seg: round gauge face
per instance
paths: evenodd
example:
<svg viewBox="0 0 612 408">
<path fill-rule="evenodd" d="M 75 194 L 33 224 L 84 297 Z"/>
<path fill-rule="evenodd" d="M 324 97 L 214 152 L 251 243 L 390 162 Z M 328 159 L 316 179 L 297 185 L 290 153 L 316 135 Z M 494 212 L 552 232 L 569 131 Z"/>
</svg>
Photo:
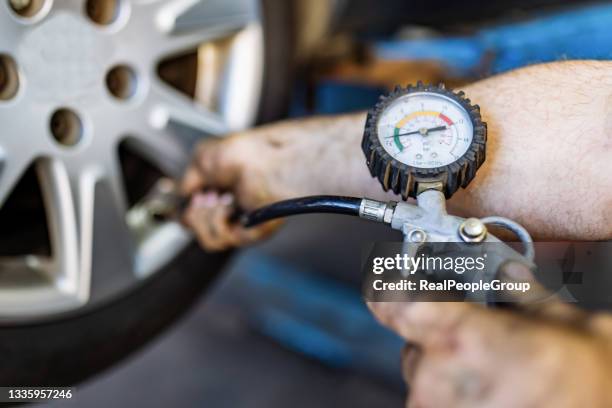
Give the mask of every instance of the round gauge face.
<svg viewBox="0 0 612 408">
<path fill-rule="evenodd" d="M 432 92 L 415 92 L 400 97 L 394 101 L 383 111 L 378 120 L 377 127 L 377 133 L 380 143 L 390 156 L 402 163 L 417 168 L 434 168 L 444 166 L 454 162 L 464 155 L 471 145 L 474 135 L 473 125 L 468 112 L 456 101 L 446 96 Z"/>
</svg>

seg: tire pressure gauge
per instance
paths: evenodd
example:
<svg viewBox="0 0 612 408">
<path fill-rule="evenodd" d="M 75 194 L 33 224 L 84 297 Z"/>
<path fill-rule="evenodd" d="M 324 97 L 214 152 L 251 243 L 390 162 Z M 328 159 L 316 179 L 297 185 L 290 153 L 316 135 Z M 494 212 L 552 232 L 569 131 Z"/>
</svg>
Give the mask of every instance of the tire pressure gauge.
<svg viewBox="0 0 612 408">
<path fill-rule="evenodd" d="M 384 189 L 393 191 L 405 198 L 416 197 L 416 203 L 372 200 L 368 198 L 337 196 L 312 196 L 295 198 L 274 203 L 250 212 L 243 213 L 237 209 L 228 222 L 238 222 L 244 227 L 250 228 L 272 220 L 298 214 L 327 213 L 350 215 L 385 224 L 403 233 L 403 243 L 397 251 L 404 256 L 415 257 L 432 249 L 424 246 L 431 243 L 464 242 L 465 246 L 453 245 L 453 250 L 443 246 L 445 257 L 456 249 L 459 255 L 475 250 L 482 255 L 485 243 L 495 244 L 486 247 L 487 264 L 482 276 L 484 280 L 498 279 L 499 269 L 509 261 L 519 262 L 533 270 L 535 252 L 533 242 L 527 230 L 512 220 L 498 216 L 466 219 L 448 214 L 445 201 L 459 188 L 468 186 L 485 159 L 486 124 L 482 121 L 478 105 L 472 105 L 462 92 L 447 90 L 443 85 L 433 86 L 419 83 L 415 86 L 397 88 L 387 96 L 383 96 L 375 107 L 368 113 L 362 146 L 371 175 L 379 179 Z M 141 203 L 138 220 L 150 217 L 157 219 L 175 216 L 183 208 L 185 201 L 173 182 L 169 184 L 158 181 L 154 194 Z M 523 254 L 504 244 L 486 228 L 490 223 L 514 233 L 524 246 Z M 477 295 L 467 294 L 467 298 L 481 302 L 497 302 L 497 294 L 486 291 Z M 422 270 L 429 277 L 432 270 Z M 474 275 L 466 274 L 469 283 Z M 444 275 L 433 277 L 446 279 Z M 461 271 L 457 276 L 464 276 Z"/>
<path fill-rule="evenodd" d="M 416 86 L 398 87 L 387 96 L 382 96 L 379 102 L 368 114 L 362 144 L 368 166 L 373 177 L 377 177 L 385 190 L 391 190 L 405 198 L 416 196 L 427 189 L 439 189 L 448 199 L 460 187 L 466 187 L 475 175 L 476 171 L 485 160 L 486 134 L 486 124 L 482 121 L 478 105 L 472 105 L 462 92 L 454 92 L 445 88 L 443 84 L 437 86 L 423 85 L 420 81 Z"/>
<path fill-rule="evenodd" d="M 377 177 L 385 190 L 391 190 L 405 198 L 412 197 L 417 198 L 416 203 L 374 200 L 367 198 L 336 196 L 315 196 L 295 198 L 275 203 L 239 216 L 240 223 L 246 227 L 252 227 L 274 219 L 292 215 L 312 213 L 331 213 L 358 216 L 363 219 L 386 224 L 403 233 L 403 244 L 397 247 L 397 256 L 411 257 L 435 255 L 447 257 L 452 253 L 463 257 L 473 251 L 486 257 L 486 266 L 477 274 L 485 281 L 499 280 L 499 271 L 509 261 L 522 263 L 526 268 L 534 269 L 534 245 L 528 231 L 512 220 L 497 216 L 467 219 L 448 214 L 446 201 L 458 188 L 467 186 L 485 159 L 486 137 L 486 124 L 482 121 L 478 105 L 472 105 L 462 92 L 454 92 L 442 86 L 423 85 L 420 81 L 416 86 L 397 88 L 387 96 L 381 97 L 380 101 L 368 114 L 362 144 L 371 175 Z M 523 254 L 505 244 L 486 228 L 490 223 L 512 232 L 524 245 Z M 400 300 L 396 297 L 379 297 L 380 291 L 375 286 L 382 276 L 368 272 L 369 279 L 364 286 L 369 301 Z M 487 290 L 475 293 L 458 294 L 476 302 L 489 303 L 510 299 Z M 437 283 L 449 276 L 445 270 L 441 274 L 429 268 L 417 268 L 411 271 L 400 269 L 402 279 L 410 276 L 417 270 Z M 457 271 L 456 277 L 463 277 L 471 283 L 476 275 Z M 376 253 L 388 253 L 388 247 L 380 247 L 378 252 L 374 249 L 369 259 Z M 435 249 L 434 243 L 444 243 Z M 391 275 L 395 284 L 398 276 Z M 446 246 L 449 241 L 458 245 Z M 524 299 L 534 300 L 531 294 Z"/>
</svg>

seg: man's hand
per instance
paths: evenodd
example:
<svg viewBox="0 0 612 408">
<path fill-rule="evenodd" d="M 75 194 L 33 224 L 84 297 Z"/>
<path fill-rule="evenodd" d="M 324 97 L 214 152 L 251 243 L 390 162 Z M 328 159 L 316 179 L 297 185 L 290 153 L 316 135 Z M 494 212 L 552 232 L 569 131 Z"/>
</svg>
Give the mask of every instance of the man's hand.
<svg viewBox="0 0 612 408">
<path fill-rule="evenodd" d="M 502 215 L 527 226 L 534 238 L 592 240 L 612 238 L 612 142 L 612 62 L 565 62 L 534 66 L 484 80 L 465 88 L 466 94 L 481 107 L 484 120 L 488 123 L 487 159 L 467 189 L 458 191 L 449 202 L 449 212 L 466 216 Z M 330 118 L 317 118 L 281 123 L 238 134 L 225 139 L 205 142 L 199 146 L 183 182 L 185 194 L 196 194 L 204 189 L 214 192 L 204 197 L 197 194 L 185 217 L 186 223 L 194 229 L 204 248 L 218 250 L 255 241 L 273 231 L 277 223 L 246 231 L 227 220 L 234 204 L 245 211 L 279 200 L 307 195 L 332 194 L 369 197 L 384 200 L 395 199 L 392 195 L 383 192 L 378 182 L 369 175 L 360 147 L 365 115 L 360 113 Z M 584 85 L 597 82 L 597 88 Z"/>
<path fill-rule="evenodd" d="M 403 354 L 403 373 L 409 389 L 407 406 L 423 408 L 470 407 L 608 407 L 612 405 L 612 317 L 608 315 L 591 315 L 566 304 L 545 302 L 527 307 L 516 305 L 517 309 L 488 309 L 475 304 L 434 302 L 389 303 L 370 303 L 369 307 L 380 321 L 408 341 Z"/>
<path fill-rule="evenodd" d="M 373 185 L 359 149 L 359 135 L 362 131 L 362 114 L 331 118 L 317 118 L 276 124 L 233 135 L 223 139 L 206 140 L 198 146 L 192 162 L 186 172 L 182 184 L 183 194 L 193 197 L 184 217 L 184 222 L 194 230 L 202 246 L 209 250 L 219 250 L 251 243 L 269 235 L 280 225 L 279 221 L 270 222 L 255 228 L 245 229 L 233 222 L 231 215 L 236 210 L 249 211 L 276 201 L 307 195 L 324 194 L 341 194 L 345 191 L 352 191 L 356 196 L 364 183 L 374 187 L 373 195 L 381 195 L 380 187 Z"/>
<path fill-rule="evenodd" d="M 201 143 L 198 147 L 193 161 L 185 173 L 181 188 L 183 194 L 193 197 L 183 217 L 185 223 L 193 229 L 201 245 L 208 250 L 215 251 L 245 245 L 266 237 L 276 229 L 279 223 L 275 222 L 268 223 L 256 228 L 245 229 L 232 220 L 238 211 L 249 211 L 277 200 L 281 197 L 274 190 L 270 179 L 273 173 L 269 155 L 264 146 L 256 146 L 261 140 L 235 135 L 222 140 L 211 140 Z"/>
</svg>

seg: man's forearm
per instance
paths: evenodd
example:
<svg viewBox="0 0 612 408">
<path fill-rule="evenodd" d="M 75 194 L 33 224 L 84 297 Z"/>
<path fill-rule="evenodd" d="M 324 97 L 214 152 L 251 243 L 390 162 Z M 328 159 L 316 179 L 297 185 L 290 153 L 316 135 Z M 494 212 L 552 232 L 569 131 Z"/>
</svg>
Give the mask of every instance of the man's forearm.
<svg viewBox="0 0 612 408">
<path fill-rule="evenodd" d="M 466 93 L 478 103 L 489 126 L 488 157 L 475 180 L 467 189 L 458 193 L 451 202 L 459 212 L 480 215 L 499 214 L 514 218 L 528 226 L 541 238 L 612 239 L 612 131 L 612 62 L 571 61 L 533 66 L 478 82 L 466 88 Z"/>
<path fill-rule="evenodd" d="M 529 226 L 536 236 L 551 238 L 612 239 L 612 62 L 565 62 L 534 66 L 478 82 L 465 88 L 466 95 L 480 106 L 489 130 L 487 160 L 469 187 L 456 193 L 449 203 L 455 212 L 478 216 L 497 214 L 513 218 Z M 388 197 L 368 172 L 359 146 L 366 114 L 360 113 L 336 117 L 311 119 L 281 124 L 262 130 L 268 132 L 271 148 L 284 150 L 279 160 L 292 159 L 278 172 L 277 187 L 280 196 L 326 193 Z"/>
<path fill-rule="evenodd" d="M 281 123 L 257 130 L 267 133 L 268 144 L 279 150 L 273 157 L 285 162 L 279 171 L 275 180 L 281 196 L 292 196 L 316 194 L 364 195 L 389 198 L 393 196 L 383 192 L 379 184 L 370 175 L 365 162 L 365 158 L 360 148 L 360 141 L 364 126 L 366 113 L 360 113 L 337 116 L 319 117 Z"/>
</svg>

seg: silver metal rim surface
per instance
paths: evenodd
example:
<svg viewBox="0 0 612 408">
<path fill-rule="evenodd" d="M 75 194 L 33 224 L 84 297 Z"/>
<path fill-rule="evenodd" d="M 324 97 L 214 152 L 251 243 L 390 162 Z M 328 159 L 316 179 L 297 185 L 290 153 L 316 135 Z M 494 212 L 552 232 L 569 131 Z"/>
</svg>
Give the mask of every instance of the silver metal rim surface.
<svg viewBox="0 0 612 408">
<path fill-rule="evenodd" d="M 130 217 L 118 154 L 118 145 L 125 141 L 140 154 L 167 174 L 178 178 L 189 159 L 193 139 L 185 134 L 213 136 L 244 128 L 253 123 L 259 102 L 263 64 L 263 36 L 258 0 L 120 0 L 113 22 L 104 26 L 91 21 L 84 10 L 84 0 L 46 0 L 35 16 L 23 17 L 16 13 L 8 0 L 0 0 L 0 56 L 8 56 L 14 61 L 18 78 L 18 89 L 12 97 L 0 100 L 0 209 L 27 168 L 35 164 L 45 205 L 52 257 L 29 255 L 0 258 L 0 322 L 31 320 L 75 310 L 117 295 L 134 287 L 168 263 L 190 240 L 189 234 L 175 222 L 133 228 L 128 221 Z M 217 102 L 213 108 L 198 104 L 160 79 L 156 69 L 162 59 L 219 40 L 225 41 L 226 53 L 222 66 L 197 81 L 205 100 L 213 87 Z M 49 120 L 58 109 L 68 109 L 80 118 L 80 140 L 74 145 L 63 145 L 52 137 Z M 136 77 L 134 91 L 128 99 L 118 99 L 111 94 L 104 81 L 109 70 L 118 65 L 131 67 Z M 216 58 L 204 49 L 198 59 Z"/>
</svg>

